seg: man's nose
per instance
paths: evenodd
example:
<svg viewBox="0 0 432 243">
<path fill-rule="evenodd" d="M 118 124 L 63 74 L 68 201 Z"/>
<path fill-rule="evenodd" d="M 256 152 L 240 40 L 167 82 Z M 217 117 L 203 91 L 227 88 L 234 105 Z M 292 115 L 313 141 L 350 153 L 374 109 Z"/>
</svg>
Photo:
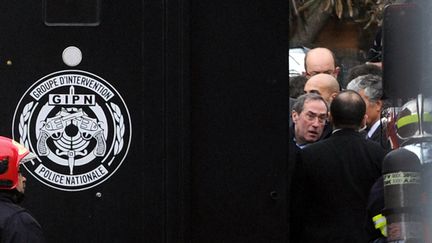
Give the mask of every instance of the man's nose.
<svg viewBox="0 0 432 243">
<path fill-rule="evenodd" d="M 315 118 L 312 124 L 314 127 L 318 127 L 322 124 L 321 123 L 318 117 L 315 117 Z"/>
</svg>

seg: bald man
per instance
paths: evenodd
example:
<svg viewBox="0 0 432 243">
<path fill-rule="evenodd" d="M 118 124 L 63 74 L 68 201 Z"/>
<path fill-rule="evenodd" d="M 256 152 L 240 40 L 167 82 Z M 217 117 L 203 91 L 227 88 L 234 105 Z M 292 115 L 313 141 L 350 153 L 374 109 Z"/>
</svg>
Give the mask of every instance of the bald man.
<svg viewBox="0 0 432 243">
<path fill-rule="evenodd" d="M 305 70 L 304 75 L 309 78 L 315 75 L 322 73 L 329 74 L 337 78 L 340 71 L 340 68 L 336 66 L 335 56 L 333 52 L 326 48 L 321 47 L 317 47 L 308 51 L 305 57 Z"/>
<path fill-rule="evenodd" d="M 335 96 L 339 93 L 340 89 L 339 83 L 338 82 L 334 76 L 327 74 L 321 73 L 323 74 L 317 74 L 308 79 L 304 87 L 304 92 L 307 93 L 315 93 L 321 95 L 324 99 L 329 105 Z"/>
</svg>

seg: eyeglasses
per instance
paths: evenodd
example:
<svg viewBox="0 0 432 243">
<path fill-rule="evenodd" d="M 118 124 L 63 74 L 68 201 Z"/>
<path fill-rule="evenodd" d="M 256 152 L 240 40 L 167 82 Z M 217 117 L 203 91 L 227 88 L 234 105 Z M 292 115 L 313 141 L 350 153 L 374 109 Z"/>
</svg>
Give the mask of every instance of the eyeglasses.
<svg viewBox="0 0 432 243">
<path fill-rule="evenodd" d="M 313 122 L 317 119 L 320 124 L 325 124 L 327 120 L 327 114 L 322 114 L 320 115 L 310 111 L 309 111 L 305 113 L 305 117 L 307 121 L 312 122 Z"/>
</svg>

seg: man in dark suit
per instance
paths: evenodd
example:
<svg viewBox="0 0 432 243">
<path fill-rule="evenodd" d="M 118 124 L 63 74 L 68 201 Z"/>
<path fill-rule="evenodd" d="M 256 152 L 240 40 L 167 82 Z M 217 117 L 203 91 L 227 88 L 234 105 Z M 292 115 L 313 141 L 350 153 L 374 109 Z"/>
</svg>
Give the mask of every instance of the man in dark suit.
<svg viewBox="0 0 432 243">
<path fill-rule="evenodd" d="M 381 174 L 381 165 L 385 152 L 383 148 L 375 142 L 366 139 L 358 131 L 364 121 L 366 106 L 364 101 L 360 95 L 354 91 L 348 90 L 338 94 L 332 102 L 330 108 L 330 119 L 334 127 L 333 134 L 327 139 L 311 144 L 302 150 L 300 158 L 296 166 L 292 186 L 291 223 L 291 242 L 367 242 L 367 233 L 365 228 L 366 220 L 366 208 L 369 192 L 373 184 Z"/>
<path fill-rule="evenodd" d="M 384 104 L 383 96 L 382 79 L 380 76 L 369 74 L 358 77 L 352 80 L 348 83 L 347 88 L 353 90 L 357 92 L 361 95 L 364 100 L 366 104 L 366 108 L 367 120 L 366 119 L 367 131 L 366 138 L 370 139 L 379 143 L 384 149 L 389 150 L 391 149 L 390 142 L 389 142 L 385 126 L 384 126 L 381 118 L 381 114 L 385 105 Z"/>
<path fill-rule="evenodd" d="M 322 134 L 328 115 L 328 108 L 326 102 L 320 95 L 311 93 L 313 94 L 306 94 L 299 96 L 292 104 L 290 99 L 290 109 L 292 112 L 291 116 L 294 123 L 289 126 L 289 159 L 288 163 L 287 188 L 289 188 L 292 181 L 292 176 L 295 164 L 301 148 L 305 147 L 310 144 L 319 140 Z M 288 189 L 287 203 L 289 206 L 291 197 Z M 288 219 L 290 216 L 288 213 Z"/>
<path fill-rule="evenodd" d="M 298 97 L 292 105 L 292 111 L 291 115 L 293 122 L 289 127 L 289 171 L 293 171 L 290 169 L 294 167 L 300 150 L 308 145 L 317 141 L 321 138 L 324 128 L 327 122 L 328 112 L 328 108 L 324 99 L 319 95 L 311 93 L 312 94 L 305 94 Z"/>
</svg>

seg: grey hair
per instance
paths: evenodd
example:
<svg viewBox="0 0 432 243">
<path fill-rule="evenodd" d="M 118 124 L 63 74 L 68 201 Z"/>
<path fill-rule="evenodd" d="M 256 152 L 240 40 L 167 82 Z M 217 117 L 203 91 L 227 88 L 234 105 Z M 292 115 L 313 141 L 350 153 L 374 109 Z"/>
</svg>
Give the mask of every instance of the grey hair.
<svg viewBox="0 0 432 243">
<path fill-rule="evenodd" d="M 360 90 L 364 90 L 364 94 L 369 98 L 369 101 L 374 102 L 374 103 L 382 99 L 383 95 L 383 90 L 382 79 L 380 76 L 369 74 L 365 75 L 363 75 L 358 77 L 354 79 L 349 82 L 346 89 L 353 90 L 357 92 L 360 92 Z"/>
<path fill-rule="evenodd" d="M 319 95 L 315 93 L 308 93 L 301 95 L 298 97 L 293 105 L 292 110 L 300 114 L 303 111 L 304 107 L 304 103 L 308 102 L 309 101 L 321 101 L 325 104 L 327 113 L 328 111 L 328 106 L 326 101 Z"/>
</svg>

